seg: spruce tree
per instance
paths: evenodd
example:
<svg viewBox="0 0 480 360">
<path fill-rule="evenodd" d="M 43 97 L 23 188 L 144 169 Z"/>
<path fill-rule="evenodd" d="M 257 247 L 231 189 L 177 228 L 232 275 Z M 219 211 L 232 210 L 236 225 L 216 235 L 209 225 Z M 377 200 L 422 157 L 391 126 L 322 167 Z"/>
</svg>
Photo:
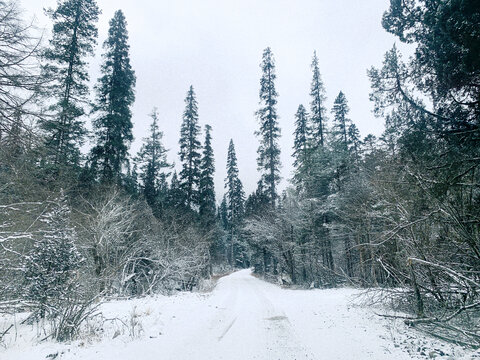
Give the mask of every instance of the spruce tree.
<svg viewBox="0 0 480 360">
<path fill-rule="evenodd" d="M 177 171 L 174 171 L 171 179 L 170 186 L 168 190 L 167 203 L 169 207 L 176 209 L 183 207 L 185 204 L 185 195 L 181 187 L 181 185 L 177 175 Z"/>
<path fill-rule="evenodd" d="M 47 144 L 50 156 L 49 161 L 56 165 L 78 165 L 80 158 L 80 150 L 86 131 L 81 117 L 85 114 L 85 106 L 88 100 L 88 80 L 89 80 L 86 57 L 93 55 L 94 47 L 98 33 L 96 23 L 100 12 L 94 0 L 60 0 L 55 10 L 49 9 L 47 13 L 53 21 L 53 32 L 49 47 L 43 55 L 47 63 L 44 68 L 47 76 L 52 79 L 51 96 L 57 102 L 50 108 L 54 112 L 53 116 L 42 120 L 41 125 L 47 136 Z"/>
<path fill-rule="evenodd" d="M 349 151 L 356 163 L 360 160 L 360 145 L 361 147 L 360 133 L 356 125 L 355 124 L 351 124 L 348 128 L 347 133 L 349 149 Z"/>
<path fill-rule="evenodd" d="M 308 113 L 303 105 L 299 105 L 297 112 L 295 115 L 295 125 L 293 153 L 294 163 L 296 170 L 294 177 L 294 182 L 299 185 L 306 180 L 305 178 L 309 170 L 309 161 L 311 149 L 311 141 L 310 139 L 311 129 L 309 125 Z"/>
<path fill-rule="evenodd" d="M 338 145 L 340 145 L 343 150 L 348 150 L 348 128 L 352 121 L 348 117 L 349 109 L 346 98 L 342 91 L 340 91 L 333 105 L 332 112 L 334 116 L 332 133 L 333 141 Z"/>
<path fill-rule="evenodd" d="M 200 160 L 201 156 L 200 151 L 201 145 L 198 139 L 200 132 L 200 127 L 198 124 L 198 107 L 193 86 L 190 87 L 185 100 L 186 107 L 183 116 L 183 121 L 181 127 L 181 133 L 179 142 L 180 146 L 179 156 L 182 163 L 182 170 L 180 173 L 180 185 L 185 195 L 185 202 L 188 207 L 192 208 L 198 205 L 198 192 L 200 176 Z"/>
<path fill-rule="evenodd" d="M 158 123 L 159 117 L 158 111 L 155 107 L 151 114 L 152 122 L 150 126 L 150 132 L 149 136 L 143 139 L 143 144 L 135 160 L 140 172 L 141 184 L 144 196 L 148 204 L 154 209 L 154 214 L 158 204 L 158 198 L 162 192 L 166 192 L 166 179 L 169 175 L 163 170 L 170 168 L 166 156 L 167 151 L 162 144 L 163 133 L 159 129 Z"/>
<path fill-rule="evenodd" d="M 213 177 L 215 170 L 213 149 L 211 143 L 211 125 L 205 125 L 205 140 L 203 148 L 203 155 L 200 164 L 199 198 L 199 214 L 206 225 L 214 224 L 216 207 L 215 196 L 214 181 Z"/>
<path fill-rule="evenodd" d="M 362 142 L 359 142 L 362 147 L 363 153 L 365 153 L 369 155 L 373 153 L 374 153 L 377 148 L 377 137 L 372 134 L 368 134 L 363 140 Z"/>
<path fill-rule="evenodd" d="M 312 129 L 315 147 L 324 147 L 325 143 L 325 137 L 326 131 L 325 127 L 326 123 L 326 114 L 325 116 L 326 109 L 324 105 L 326 99 L 325 90 L 319 69 L 317 56 L 315 50 L 311 66 L 313 72 L 313 76 L 311 86 L 311 90 L 310 94 L 312 98 L 311 105 L 311 121 L 314 129 Z"/>
<path fill-rule="evenodd" d="M 224 256 L 223 258 L 226 264 L 230 256 L 231 251 L 229 251 L 231 242 L 230 240 L 231 234 L 229 230 L 230 228 L 228 217 L 228 208 L 226 194 L 224 194 L 219 208 L 218 209 L 218 222 L 220 226 L 223 231 L 222 235 L 218 236 L 217 241 L 219 244 L 218 248 L 222 249 Z"/>
<path fill-rule="evenodd" d="M 265 193 L 263 187 L 263 183 L 260 181 L 257 186 L 257 188 L 254 192 L 250 194 L 245 202 L 245 217 L 252 217 L 264 214 L 267 210 L 269 206 L 269 197 Z"/>
<path fill-rule="evenodd" d="M 385 116 L 385 130 L 380 139 L 385 145 L 388 151 L 389 155 L 393 158 L 397 155 L 398 145 L 398 141 L 401 135 L 403 130 L 403 125 L 402 127 L 404 121 L 401 115 L 397 111 L 393 110 L 389 115 Z"/>
<path fill-rule="evenodd" d="M 63 194 L 55 201 L 51 209 L 40 217 L 40 222 L 43 226 L 31 252 L 26 258 L 25 263 L 26 297 L 38 303 L 38 315 L 43 319 L 49 312 L 58 310 L 55 305 L 62 301 L 69 293 L 75 289 L 75 274 L 82 259 L 76 247 L 77 234 L 70 222 L 70 210 Z"/>
<path fill-rule="evenodd" d="M 260 81 L 260 90 L 259 94 L 260 100 L 260 107 L 256 114 L 260 124 L 260 129 L 256 133 L 260 138 L 260 145 L 258 149 L 258 157 L 257 162 L 259 170 L 262 172 L 262 179 L 266 186 L 272 207 L 275 206 L 275 202 L 278 196 L 276 186 L 280 180 L 279 170 L 281 165 L 280 160 L 280 148 L 278 142 L 280 135 L 280 131 L 276 107 L 278 94 L 275 88 L 275 81 L 276 77 L 275 70 L 275 64 L 273 54 L 270 48 L 265 48 L 263 55 L 261 66 L 262 74 Z"/>
<path fill-rule="evenodd" d="M 230 140 L 227 158 L 227 176 L 225 180 L 225 187 L 227 190 L 228 216 L 229 222 L 232 227 L 237 226 L 241 221 L 243 219 L 244 211 L 245 194 L 243 189 L 243 185 L 239 178 L 239 173 L 233 140 Z"/>
<path fill-rule="evenodd" d="M 139 184 L 138 183 L 138 177 L 137 164 L 133 164 L 133 168 L 129 162 L 127 168 L 127 173 L 124 179 L 124 187 L 128 194 L 134 196 L 138 195 Z"/>
<path fill-rule="evenodd" d="M 242 240 L 239 236 L 239 231 L 244 217 L 245 195 L 242 182 L 240 181 L 236 155 L 233 140 L 230 140 L 227 158 L 227 176 L 225 180 L 225 187 L 227 190 L 226 196 L 227 204 L 227 210 L 228 228 L 230 240 L 230 265 L 236 265 L 236 259 L 244 258 L 243 253 L 244 246 L 242 244 Z"/>
<path fill-rule="evenodd" d="M 337 191 L 341 191 L 343 187 L 350 170 L 352 169 L 352 162 L 350 158 L 348 129 L 351 124 L 351 121 L 348 117 L 349 109 L 346 98 L 342 91 L 340 91 L 334 103 L 332 110 L 333 115 L 332 138 L 331 143 L 333 152 L 332 153 L 332 162 L 334 175 L 333 186 Z"/>
<path fill-rule="evenodd" d="M 92 156 L 102 180 L 108 182 L 120 177 L 122 166 L 126 161 L 130 144 L 133 139 L 131 118 L 132 114 L 130 108 L 135 100 L 134 87 L 137 80 L 130 64 L 127 25 L 124 15 L 121 10 L 117 10 L 110 22 L 108 37 L 103 46 L 105 50 L 104 61 L 101 67 L 102 76 L 98 80 L 96 87 L 97 96 L 95 110 L 98 116 L 93 122 L 97 144 L 92 150 Z"/>
<path fill-rule="evenodd" d="M 219 208 L 219 215 L 222 226 L 224 230 L 228 230 L 229 229 L 228 214 L 228 210 L 227 199 L 226 194 L 224 194 L 221 204 Z"/>
</svg>

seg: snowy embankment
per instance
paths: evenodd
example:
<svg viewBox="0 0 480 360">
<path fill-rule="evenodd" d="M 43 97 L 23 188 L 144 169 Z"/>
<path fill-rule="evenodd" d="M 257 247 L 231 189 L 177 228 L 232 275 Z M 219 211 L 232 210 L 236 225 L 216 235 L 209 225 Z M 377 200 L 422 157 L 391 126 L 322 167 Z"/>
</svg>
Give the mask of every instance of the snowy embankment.
<svg viewBox="0 0 480 360">
<path fill-rule="evenodd" d="M 284 359 L 357 359 L 401 359 L 424 358 L 467 359 L 480 355 L 453 345 L 449 345 L 428 339 L 415 331 L 405 327 L 402 322 L 377 317 L 371 309 L 355 305 L 357 290 L 349 289 L 309 290 L 287 290 L 252 277 L 250 270 L 242 270 L 220 279 L 215 289 L 210 294 L 184 293 L 169 297 L 161 296 L 104 303 L 101 308 L 103 314 L 86 325 L 94 334 L 69 344 L 61 344 L 47 341 L 38 343 L 36 326 L 21 325 L 4 340 L 6 349 L 0 349 L 0 360 L 63 359 L 113 359 L 172 360 L 263 359 L 267 360 Z M 0 318 L 0 332 L 12 319 Z"/>
</svg>

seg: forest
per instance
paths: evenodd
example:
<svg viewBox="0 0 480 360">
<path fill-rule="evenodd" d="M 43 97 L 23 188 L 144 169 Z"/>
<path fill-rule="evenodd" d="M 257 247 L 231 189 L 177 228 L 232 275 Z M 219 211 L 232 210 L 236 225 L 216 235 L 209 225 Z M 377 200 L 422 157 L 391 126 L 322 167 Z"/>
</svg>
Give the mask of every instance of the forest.
<svg viewBox="0 0 480 360">
<path fill-rule="evenodd" d="M 385 124 L 382 136 L 362 136 L 350 116 L 347 96 L 340 90 L 331 109 L 326 109 L 326 93 L 316 52 L 312 48 L 310 97 L 288 120 L 295 123 L 294 143 L 287 149 L 279 149 L 281 131 L 277 108 L 282 99 L 276 91 L 277 71 L 273 48 L 267 47 L 259 60 L 261 72 L 257 110 L 258 170 L 256 191 L 245 193 L 234 142 L 230 139 L 226 169 L 215 169 L 211 125 L 200 125 L 196 87 L 185 89 L 185 107 L 179 123 L 178 173 L 167 159 L 159 110 L 150 108 L 150 128 L 137 154 L 131 152 L 136 75 L 131 65 L 127 15 L 118 9 L 109 23 L 108 36 L 102 44 L 101 74 L 91 90 L 88 60 L 97 48 L 99 8 L 95 0 L 58 0 L 57 7 L 46 11 L 53 26 L 47 42 L 26 18 L 15 0 L 0 0 L 0 313 L 30 310 L 29 322 L 49 322 L 50 337 L 61 342 L 74 339 L 101 299 L 133 297 L 195 290 L 203 279 L 237 268 L 251 268 L 262 278 L 294 288 L 360 287 L 373 294 L 370 301 L 387 303 L 407 314 L 402 321 L 440 338 L 475 347 L 480 345 L 480 3 L 475 0 L 390 0 L 381 21 L 384 30 L 415 49 L 408 59 L 394 46 L 384 55 L 382 67 L 372 67 L 367 71 L 371 86 L 370 99 L 376 117 Z M 280 152 L 292 153 L 295 170 L 287 188 L 280 189 Z M 224 189 L 214 188 L 214 171 L 226 172 Z M 96 144 L 86 149 L 89 138 Z"/>
</svg>

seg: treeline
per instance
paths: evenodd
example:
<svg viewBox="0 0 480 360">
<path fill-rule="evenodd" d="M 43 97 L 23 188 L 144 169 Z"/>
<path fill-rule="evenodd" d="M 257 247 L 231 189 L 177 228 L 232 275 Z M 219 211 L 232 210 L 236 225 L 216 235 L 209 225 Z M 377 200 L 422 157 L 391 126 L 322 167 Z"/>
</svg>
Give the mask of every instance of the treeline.
<svg viewBox="0 0 480 360">
<path fill-rule="evenodd" d="M 408 323 L 442 330 L 441 336 L 470 344 L 479 344 L 478 319 L 480 276 L 480 204 L 478 167 L 480 163 L 480 60 L 479 6 L 472 0 L 392 1 L 382 20 L 386 30 L 417 49 L 411 59 L 404 63 L 396 47 L 386 53 L 382 68 L 368 70 L 372 88 L 370 96 L 377 116 L 385 120 L 385 130 L 379 138 L 371 135 L 362 138 L 350 114 L 346 95 L 340 90 L 330 111 L 326 106 L 326 94 L 315 52 L 311 61 L 312 80 L 306 101 L 289 120 L 295 123 L 293 155 L 295 170 L 288 189 L 280 193 L 280 129 L 277 111 L 276 70 L 272 49 L 264 49 L 261 65 L 257 137 L 259 141 L 257 164 L 260 174 L 257 189 L 247 196 L 242 186 L 233 139 L 229 143 L 224 195 L 218 207 L 213 178 L 215 170 L 211 125 L 200 126 L 196 96 L 193 86 L 187 92 L 180 131 L 179 174 L 167 160 L 158 110 L 151 111 L 151 127 L 137 155 L 129 154 L 132 137 L 131 107 L 135 99 L 135 73 L 130 64 L 127 25 L 123 12 L 115 12 L 105 41 L 101 74 L 94 87 L 95 99 L 90 105 L 87 60 L 96 45 L 99 10 L 94 0 L 59 0 L 57 8 L 47 11 L 54 25 L 50 43 L 45 47 L 35 36 L 34 28 L 25 24 L 14 2 L 0 0 L 0 49 L 2 86 L 0 90 L 0 309 L 29 308 L 34 320 L 51 319 L 54 337 L 61 340 L 75 336 L 78 326 L 65 326 L 85 317 L 97 296 L 140 295 L 162 291 L 191 290 L 217 266 L 252 267 L 267 278 L 302 287 L 330 287 L 348 285 L 384 288 L 386 296 L 412 315 Z M 88 135 L 96 144 L 87 152 L 81 150 Z M 85 120 L 91 120 L 92 133 L 85 131 Z"/>
<path fill-rule="evenodd" d="M 395 46 L 386 53 L 382 68 L 371 68 L 368 72 L 372 89 L 370 96 L 377 116 L 385 119 L 385 130 L 378 139 L 371 135 L 361 139 L 354 123 L 349 118 L 346 97 L 341 91 L 336 98 L 329 119 L 325 106 L 325 93 L 318 69 L 318 61 L 314 55 L 309 110 L 301 104 L 295 116 L 296 127 L 293 154 L 295 161 L 294 186 L 273 202 L 272 187 L 265 188 L 259 182 L 259 188 L 246 202 L 247 213 L 240 236 L 249 242 L 250 260 L 258 272 L 281 278 L 288 283 L 327 287 L 343 284 L 385 288 L 383 301 L 391 300 L 409 315 L 404 319 L 408 324 L 418 326 L 444 339 L 474 346 L 480 345 L 479 323 L 480 291 L 480 127 L 480 43 L 478 2 L 465 0 L 447 1 L 392 1 L 382 23 L 385 29 L 416 49 L 414 54 L 406 63 Z M 274 101 L 269 101 L 265 112 L 274 118 Z M 267 129 L 274 134 L 275 124 Z"/>
<path fill-rule="evenodd" d="M 30 320 L 46 325 L 46 334 L 60 340 L 67 340 L 76 336 L 84 320 L 88 318 L 98 299 L 108 296 L 131 296 L 193 289 L 212 272 L 212 257 L 218 232 L 213 182 L 214 164 L 210 126 L 206 125 L 204 144 L 200 143 L 196 96 L 192 86 L 187 93 L 180 135 L 180 160 L 183 170 L 176 175 L 167 159 L 158 111 L 153 108 L 150 128 L 138 154 L 131 155 L 128 151 L 133 140 L 131 108 L 135 100 L 136 75 L 131 66 L 126 17 L 120 9 L 109 22 L 108 36 L 103 43 L 101 74 L 95 84 L 93 102 L 89 90 L 88 58 L 93 55 L 97 40 L 97 24 L 100 10 L 94 0 L 60 0 L 55 9 L 46 10 L 54 26 L 48 44 L 42 42 L 33 26 L 25 22 L 16 2 L 7 0 L 0 3 L 0 180 L 0 312 L 31 311 Z M 87 138 L 95 145 L 85 152 Z M 91 121 L 92 131 L 86 129 L 86 121 Z"/>
</svg>

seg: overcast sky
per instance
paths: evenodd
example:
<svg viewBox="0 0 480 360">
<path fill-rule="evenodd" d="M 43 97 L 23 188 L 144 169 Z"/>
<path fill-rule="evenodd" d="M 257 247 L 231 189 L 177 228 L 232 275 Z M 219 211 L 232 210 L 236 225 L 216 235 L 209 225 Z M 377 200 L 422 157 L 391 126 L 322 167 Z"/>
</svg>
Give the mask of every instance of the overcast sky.
<svg viewBox="0 0 480 360">
<path fill-rule="evenodd" d="M 396 39 L 381 28 L 381 15 L 389 6 L 389 0 L 123 0 L 96 0 L 102 11 L 99 22 L 99 45 L 105 40 L 109 21 L 117 9 L 122 9 L 127 19 L 130 38 L 132 65 L 137 75 L 136 100 L 133 110 L 133 117 L 135 141 L 131 149 L 132 155 L 138 151 L 142 137 L 146 135 L 150 121 L 148 115 L 155 105 L 159 110 L 165 146 L 170 149 L 168 159 L 178 165 L 178 141 L 185 96 L 189 86 L 193 85 L 198 96 L 200 125 L 210 124 L 213 128 L 213 144 L 215 153 L 217 201 L 223 193 L 227 150 L 230 137 L 234 141 L 239 161 L 240 177 L 248 193 L 254 190 L 259 177 L 256 164 L 258 141 L 254 133 L 258 126 L 254 113 L 258 107 L 258 99 L 261 56 L 264 48 L 270 46 L 276 58 L 278 102 L 281 131 L 282 189 L 286 187 L 292 172 L 292 151 L 294 123 L 294 115 L 300 102 L 309 108 L 310 68 L 313 51 L 317 50 L 320 69 L 327 92 L 328 113 L 340 89 L 345 93 L 351 110 L 350 117 L 357 125 L 363 137 L 370 133 L 380 135 L 383 129 L 382 120 L 374 118 L 368 97 L 370 86 L 366 73 L 367 68 L 381 64 L 384 53 L 392 47 Z M 46 28 L 45 37 L 50 37 L 50 22 L 43 14 L 43 7 L 55 7 L 56 0 L 21 0 L 21 5 L 30 16 L 36 16 L 38 26 Z M 98 77 L 101 49 L 98 45 L 97 56 L 90 63 L 92 83 Z"/>
</svg>

